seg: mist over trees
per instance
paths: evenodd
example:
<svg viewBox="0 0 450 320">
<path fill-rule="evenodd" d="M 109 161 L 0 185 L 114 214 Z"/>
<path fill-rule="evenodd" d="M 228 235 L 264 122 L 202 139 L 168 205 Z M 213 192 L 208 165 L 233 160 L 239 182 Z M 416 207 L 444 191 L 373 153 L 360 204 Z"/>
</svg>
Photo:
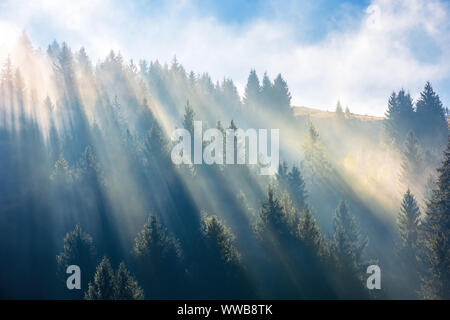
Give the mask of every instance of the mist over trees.
<svg viewBox="0 0 450 320">
<path fill-rule="evenodd" d="M 156 61 L 127 61 L 120 53 L 112 51 L 103 59 L 94 64 L 84 49 L 74 50 L 67 44 L 54 41 L 45 51 L 35 49 L 24 33 L 14 54 L 2 63 L 0 87 L 0 298 L 118 299 L 254 298 L 335 299 L 403 298 L 448 299 L 450 291 L 449 238 L 449 156 L 448 127 L 444 105 L 428 81 L 417 102 L 403 89 L 387 98 L 386 119 L 376 121 L 359 117 L 338 103 L 335 112 L 324 118 L 297 114 L 285 79 L 279 74 L 274 77 L 251 70 L 242 97 L 232 79 L 213 80 L 210 75 L 186 70 L 175 57 L 169 64 Z M 203 129 L 280 128 L 280 164 L 277 174 L 265 177 L 259 174 L 259 165 L 175 165 L 169 156 L 172 148 L 171 132 L 176 128 L 185 128 L 193 135 L 196 120 L 203 122 Z M 378 264 L 382 271 L 382 289 L 375 292 L 366 288 L 366 269 L 369 264 Z M 81 267 L 81 290 L 68 290 L 66 269 L 70 264 Z"/>
</svg>

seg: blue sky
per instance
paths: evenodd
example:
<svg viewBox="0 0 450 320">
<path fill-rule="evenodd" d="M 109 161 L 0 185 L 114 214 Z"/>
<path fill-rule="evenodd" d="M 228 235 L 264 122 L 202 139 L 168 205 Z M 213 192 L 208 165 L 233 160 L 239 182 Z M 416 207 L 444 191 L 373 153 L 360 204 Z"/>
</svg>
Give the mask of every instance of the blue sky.
<svg viewBox="0 0 450 320">
<path fill-rule="evenodd" d="M 52 40 L 67 41 L 74 50 L 84 46 L 94 62 L 102 58 L 112 49 L 120 51 L 126 58 L 171 61 L 174 55 L 188 69 L 198 73 L 209 72 L 214 79 L 233 78 L 242 93 L 250 69 L 255 67 L 260 77 L 266 71 L 272 79 L 280 72 L 289 83 L 294 104 L 332 110 L 338 99 L 353 111 L 365 114 L 383 115 L 389 93 L 405 87 L 416 99 L 426 80 L 430 80 L 442 98 L 444 105 L 449 106 L 450 96 L 450 10 L 448 1 L 432 0 L 380 0 L 340 1 L 334 0 L 298 1 L 252 0 L 248 1 L 166 0 L 143 1 L 93 0 L 68 1 L 52 0 L 0 0 L 0 59 L 6 55 L 17 35 L 23 30 L 27 31 L 35 46 L 45 49 Z"/>
</svg>

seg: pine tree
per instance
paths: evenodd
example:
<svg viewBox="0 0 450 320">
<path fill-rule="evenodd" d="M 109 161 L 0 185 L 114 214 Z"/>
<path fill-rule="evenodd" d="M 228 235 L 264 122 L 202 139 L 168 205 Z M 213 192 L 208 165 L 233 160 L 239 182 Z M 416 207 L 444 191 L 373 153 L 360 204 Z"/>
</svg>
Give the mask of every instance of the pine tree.
<svg viewBox="0 0 450 320">
<path fill-rule="evenodd" d="M 220 103 L 228 108 L 231 115 L 233 116 L 237 116 L 241 108 L 241 102 L 239 94 L 235 85 L 234 84 L 232 79 L 224 79 L 221 85 L 220 89 L 221 95 L 221 99 Z"/>
<path fill-rule="evenodd" d="M 340 292 L 340 296 L 348 298 L 354 298 L 356 297 L 360 299 L 366 295 L 366 289 L 363 285 L 363 277 L 365 264 L 362 260 L 362 255 L 365 248 L 367 246 L 368 240 L 362 236 L 358 225 L 354 216 L 350 214 L 348 207 L 345 201 L 341 201 L 335 211 L 334 224 L 335 229 L 333 243 L 333 250 L 335 257 L 335 266 L 336 274 L 334 281 L 338 282 L 338 288 L 346 288 Z"/>
<path fill-rule="evenodd" d="M 286 186 L 288 175 L 288 166 L 285 160 L 279 164 L 278 172 L 276 174 L 277 181 L 279 185 L 283 188 L 287 187 Z"/>
<path fill-rule="evenodd" d="M 388 108 L 385 114 L 386 118 L 385 125 L 385 129 L 388 139 L 398 147 L 402 147 L 408 132 L 414 128 L 415 119 L 415 115 L 411 96 L 402 89 L 397 93 L 393 92 L 388 101 Z"/>
<path fill-rule="evenodd" d="M 231 232 L 216 215 L 212 216 L 204 216 L 202 220 L 202 234 L 204 243 L 206 248 L 213 254 L 217 254 L 219 260 L 223 261 L 227 263 L 238 263 L 240 258 L 239 254 L 233 245 L 234 237 Z"/>
<path fill-rule="evenodd" d="M 335 113 L 338 120 L 340 120 L 344 119 L 345 116 L 344 113 L 343 109 L 341 105 L 340 101 L 338 101 L 336 107 Z"/>
<path fill-rule="evenodd" d="M 268 110 L 272 110 L 274 112 L 275 108 L 274 104 L 276 103 L 274 100 L 274 90 L 272 82 L 268 76 L 267 73 L 264 73 L 262 81 L 261 91 L 260 98 L 260 103 Z"/>
<path fill-rule="evenodd" d="M 318 257 L 324 254 L 324 240 L 322 236 L 319 228 L 316 221 L 312 215 L 311 211 L 308 209 L 306 209 L 302 212 L 297 229 L 299 239 L 301 240 L 304 247 L 311 253 L 317 254 Z"/>
<path fill-rule="evenodd" d="M 139 286 L 137 282 L 131 275 L 127 269 L 124 262 L 121 262 L 115 276 L 115 284 L 114 291 L 115 299 L 122 300 L 140 300 L 144 298 L 144 294 L 142 289 Z"/>
<path fill-rule="evenodd" d="M 288 188 L 295 205 L 300 212 L 307 208 L 306 200 L 307 198 L 307 194 L 305 186 L 305 183 L 298 167 L 294 165 L 288 175 Z"/>
<path fill-rule="evenodd" d="M 86 288 L 88 280 L 94 275 L 96 263 L 95 249 L 92 237 L 83 231 L 79 225 L 76 225 L 73 231 L 67 233 L 64 239 L 64 244 L 63 251 L 56 257 L 58 273 L 61 279 L 66 279 L 66 270 L 69 265 L 78 265 L 84 274 L 81 278 L 82 283 L 81 284 L 82 288 Z"/>
<path fill-rule="evenodd" d="M 362 236 L 358 225 L 354 216 L 350 214 L 347 203 L 341 200 L 335 212 L 334 221 L 335 230 L 334 239 L 334 243 L 337 255 L 342 265 L 346 265 L 356 270 L 360 269 L 362 264 L 361 257 L 368 242 L 368 239 Z"/>
<path fill-rule="evenodd" d="M 86 300 L 115 300 L 115 277 L 114 272 L 111 266 L 109 259 L 104 256 L 102 260 L 97 267 L 95 274 L 93 284 L 91 281 L 89 284 L 88 290 L 85 295 Z"/>
<path fill-rule="evenodd" d="M 420 211 L 414 196 L 409 189 L 408 189 L 403 198 L 400 211 L 397 222 L 398 227 L 402 243 L 402 245 L 413 249 L 417 248 L 418 242 L 418 238 L 420 218 Z"/>
<path fill-rule="evenodd" d="M 407 289 L 408 292 L 414 291 L 418 291 L 420 287 L 420 282 L 421 264 L 419 256 L 420 256 L 420 240 L 419 236 L 420 228 L 420 211 L 414 196 L 408 189 L 404 195 L 397 221 L 397 225 L 400 236 L 400 242 L 398 248 L 398 254 L 403 268 L 401 268 L 401 275 L 406 279 L 408 288 Z"/>
<path fill-rule="evenodd" d="M 275 105 L 276 109 L 282 114 L 286 116 L 292 116 L 293 112 L 291 106 L 291 95 L 288 88 L 286 81 L 282 77 L 280 73 L 274 80 L 273 87 L 273 92 Z"/>
<path fill-rule="evenodd" d="M 188 99 L 185 108 L 185 113 L 184 113 L 182 125 L 184 129 L 188 130 L 190 133 L 192 139 L 194 136 L 194 118 L 195 114 L 193 109 L 190 104 Z"/>
<path fill-rule="evenodd" d="M 58 159 L 55 163 L 50 178 L 58 184 L 68 185 L 68 184 L 72 183 L 74 176 L 73 178 L 73 173 L 71 169 L 70 168 L 69 164 L 63 156 L 61 153 Z"/>
<path fill-rule="evenodd" d="M 444 158 L 441 167 L 437 170 L 439 175 L 437 180 L 436 187 L 433 191 L 432 198 L 427 205 L 425 221 L 426 225 L 426 229 L 428 232 L 426 245 L 428 250 L 427 261 L 429 268 L 422 285 L 422 291 L 425 298 L 432 299 L 450 299 L 450 139 L 448 139 L 447 149 L 444 152 Z"/>
<path fill-rule="evenodd" d="M 201 242 L 200 246 L 202 253 L 200 256 L 200 276 L 202 280 L 200 284 L 202 288 L 201 293 L 203 295 L 207 294 L 208 298 L 214 297 L 215 298 L 247 297 L 251 289 L 245 275 L 241 262 L 240 255 L 234 244 L 234 236 L 230 229 L 215 215 L 209 216 L 203 215 L 201 223 Z"/>
<path fill-rule="evenodd" d="M 248 78 L 244 96 L 244 103 L 247 107 L 248 109 L 253 110 L 258 103 L 259 105 L 260 98 L 261 88 L 259 80 L 255 70 L 251 70 Z"/>
<path fill-rule="evenodd" d="M 181 252 L 178 244 L 176 240 L 168 234 L 167 229 L 160 223 L 155 215 L 151 215 L 136 238 L 133 253 L 137 265 L 139 277 L 142 281 L 147 297 L 160 298 L 176 297 L 185 289 L 179 284 L 183 276 L 183 271 L 181 263 Z"/>
<path fill-rule="evenodd" d="M 154 120 L 152 124 L 150 131 L 148 131 L 144 141 L 143 150 L 147 160 L 150 164 L 160 168 L 168 164 L 167 157 L 169 156 L 168 143 L 166 136 L 158 122 L 159 121 Z"/>
<path fill-rule="evenodd" d="M 406 188 L 412 188 L 417 194 L 418 190 L 414 187 L 417 185 L 422 185 L 423 183 L 424 177 L 422 177 L 423 170 L 423 165 L 421 152 L 419 144 L 413 132 L 409 131 L 406 139 L 402 156 L 402 162 L 401 166 L 402 170 L 400 180 Z"/>
<path fill-rule="evenodd" d="M 296 260 L 296 268 L 299 270 L 297 276 L 300 280 L 302 295 L 303 298 L 316 299 L 335 299 L 336 296 L 328 275 L 331 272 L 335 273 L 335 268 L 330 251 L 328 242 L 323 236 L 317 223 L 310 210 L 306 208 L 301 214 L 297 228 L 297 236 L 299 240 L 295 253 L 293 256 Z"/>
<path fill-rule="evenodd" d="M 269 185 L 266 201 L 263 203 L 259 215 L 259 221 L 256 226 L 256 230 L 258 235 L 265 244 L 268 249 L 275 249 L 292 238 L 293 231 L 289 225 L 285 210 L 279 199 L 276 198 L 272 185 Z"/>
<path fill-rule="evenodd" d="M 448 125 L 445 116 L 445 111 L 439 96 L 433 89 L 429 81 L 427 82 L 421 94 L 419 99 L 416 103 L 416 110 L 418 123 L 417 124 L 417 131 L 419 138 L 425 146 L 433 147 L 440 150 L 444 147 L 448 136 Z"/>
<path fill-rule="evenodd" d="M 310 121 L 308 129 L 308 135 L 303 145 L 305 167 L 307 171 L 308 177 L 311 184 L 316 184 L 318 179 L 326 177 L 330 172 L 331 168 L 330 164 L 327 159 L 326 155 L 325 150 L 320 139 L 319 133 L 312 123 Z"/>
<path fill-rule="evenodd" d="M 346 119 L 350 119 L 351 117 L 351 113 L 348 107 L 348 105 L 345 109 L 345 117 Z"/>
</svg>

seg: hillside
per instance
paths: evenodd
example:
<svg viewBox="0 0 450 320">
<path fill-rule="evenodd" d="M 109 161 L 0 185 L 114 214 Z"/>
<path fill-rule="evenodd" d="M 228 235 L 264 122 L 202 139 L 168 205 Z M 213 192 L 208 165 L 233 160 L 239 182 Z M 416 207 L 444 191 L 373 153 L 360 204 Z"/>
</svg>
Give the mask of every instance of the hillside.
<svg viewBox="0 0 450 320">
<path fill-rule="evenodd" d="M 312 118 L 321 119 L 331 118 L 335 116 L 335 112 L 329 111 L 325 111 L 317 109 L 301 106 L 293 106 L 295 116 L 303 116 L 308 115 Z M 383 117 L 381 117 L 365 115 L 350 113 L 351 117 L 357 119 L 368 121 L 378 121 L 386 119 Z"/>
</svg>

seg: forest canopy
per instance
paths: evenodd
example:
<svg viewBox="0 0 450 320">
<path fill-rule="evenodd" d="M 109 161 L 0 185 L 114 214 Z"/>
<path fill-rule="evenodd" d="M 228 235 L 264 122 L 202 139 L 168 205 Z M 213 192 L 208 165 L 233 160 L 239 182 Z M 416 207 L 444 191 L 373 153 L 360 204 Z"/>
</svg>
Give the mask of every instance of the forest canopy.
<svg viewBox="0 0 450 320">
<path fill-rule="evenodd" d="M 215 81 L 207 73 L 199 74 L 186 70 L 175 57 L 171 63 L 141 60 L 137 63 L 113 51 L 97 63 L 92 62 L 84 49 L 74 50 L 66 43 L 52 42 L 45 51 L 36 49 L 24 33 L 13 53 L 2 63 L 0 88 L 0 298 L 144 299 L 229 298 L 360 299 L 385 298 L 450 299 L 450 232 L 448 111 L 430 82 L 426 82 L 419 98 L 415 102 L 406 90 L 394 91 L 386 100 L 386 116 L 382 119 L 359 116 L 337 102 L 336 111 L 319 118 L 314 112 L 302 113 L 292 105 L 288 84 L 280 73 L 271 79 L 268 74 L 250 70 L 244 94 L 240 96 L 232 78 Z M 259 175 L 260 164 L 174 164 L 169 156 L 175 142 L 170 139 L 172 131 L 181 127 L 193 135 L 195 121 L 201 121 L 204 129 L 215 128 L 221 131 L 255 128 L 280 130 L 280 164 L 274 175 Z M 365 269 L 372 264 L 378 265 L 383 273 L 381 290 L 367 290 Z M 81 290 L 68 290 L 66 286 L 66 267 L 78 264 L 82 272 Z"/>
</svg>

